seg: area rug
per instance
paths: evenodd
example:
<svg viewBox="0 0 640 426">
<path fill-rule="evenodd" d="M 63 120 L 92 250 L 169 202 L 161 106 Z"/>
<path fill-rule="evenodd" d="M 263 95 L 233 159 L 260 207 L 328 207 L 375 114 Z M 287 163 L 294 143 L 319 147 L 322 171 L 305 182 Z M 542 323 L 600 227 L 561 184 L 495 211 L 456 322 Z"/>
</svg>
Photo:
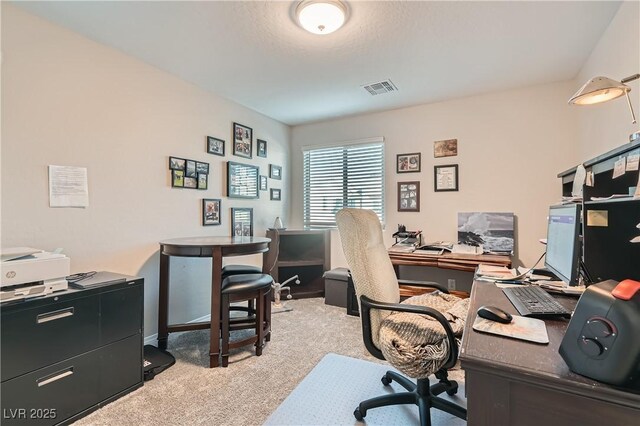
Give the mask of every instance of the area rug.
<svg viewBox="0 0 640 426">
<path fill-rule="evenodd" d="M 387 365 L 374 363 L 331 353 L 325 356 L 271 415 L 266 421 L 264 425 L 351 425 L 364 424 L 353 417 L 353 411 L 362 400 L 381 395 L 385 393 L 401 392 L 405 390 L 395 382 L 387 387 L 383 386 L 380 379 L 388 369 L 392 369 Z M 414 405 L 398 405 L 378 408 L 367 411 L 365 419 L 367 425 L 419 425 L 418 407 Z M 433 426 L 465 425 L 466 422 L 442 411 L 431 409 L 431 419 Z M 460 383 L 458 394 L 452 397 L 442 396 L 466 407 L 464 384 Z"/>
</svg>

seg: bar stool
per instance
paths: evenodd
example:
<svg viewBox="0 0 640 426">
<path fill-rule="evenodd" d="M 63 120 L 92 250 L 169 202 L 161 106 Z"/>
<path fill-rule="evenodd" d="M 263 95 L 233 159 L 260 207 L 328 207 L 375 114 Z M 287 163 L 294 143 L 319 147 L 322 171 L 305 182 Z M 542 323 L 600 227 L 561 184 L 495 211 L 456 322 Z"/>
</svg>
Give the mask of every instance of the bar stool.
<svg viewBox="0 0 640 426">
<path fill-rule="evenodd" d="M 221 332 L 222 344 L 221 351 L 223 368 L 228 366 L 229 350 L 251 344 L 255 344 L 256 356 L 260 356 L 266 341 L 270 341 L 271 327 L 271 305 L 270 298 L 273 279 L 270 275 L 262 274 L 241 274 L 228 276 L 222 283 L 221 300 Z M 255 315 L 230 319 L 230 312 L 239 308 L 231 306 L 232 302 L 254 301 L 255 305 Z M 242 340 L 230 341 L 230 331 L 241 330 L 244 329 L 255 329 L 255 334 Z"/>
<path fill-rule="evenodd" d="M 222 269 L 222 280 L 232 275 L 249 274 L 261 274 L 263 270 L 259 267 L 250 265 L 240 265 L 231 264 L 225 265 Z"/>
<path fill-rule="evenodd" d="M 251 265 L 242 265 L 231 264 L 225 265 L 222 269 L 221 279 L 223 281 L 230 276 L 234 275 L 251 274 L 261 274 L 263 270 L 259 267 Z M 239 311 L 246 311 L 248 316 L 249 316 L 255 313 L 255 308 L 253 300 L 249 300 L 247 306 L 248 307 L 234 307 L 234 310 Z"/>
</svg>

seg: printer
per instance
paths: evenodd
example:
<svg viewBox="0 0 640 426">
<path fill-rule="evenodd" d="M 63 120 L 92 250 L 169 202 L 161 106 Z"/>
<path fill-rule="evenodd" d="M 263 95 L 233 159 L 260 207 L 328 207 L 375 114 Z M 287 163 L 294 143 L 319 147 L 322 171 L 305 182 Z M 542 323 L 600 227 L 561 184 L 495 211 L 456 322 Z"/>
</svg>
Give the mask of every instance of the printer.
<svg viewBox="0 0 640 426">
<path fill-rule="evenodd" d="M 56 291 L 66 290 L 69 286 L 66 278 L 70 273 L 70 259 L 62 253 L 52 252 L 26 247 L 2 249 L 1 253 L 0 302 L 2 302 L 46 295 Z"/>
</svg>

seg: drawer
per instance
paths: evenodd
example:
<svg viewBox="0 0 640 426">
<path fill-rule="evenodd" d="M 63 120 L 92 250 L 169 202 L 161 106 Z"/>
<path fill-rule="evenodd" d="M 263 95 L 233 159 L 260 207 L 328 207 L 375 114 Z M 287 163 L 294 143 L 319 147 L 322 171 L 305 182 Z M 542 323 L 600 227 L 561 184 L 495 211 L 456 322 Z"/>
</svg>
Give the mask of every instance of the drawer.
<svg viewBox="0 0 640 426">
<path fill-rule="evenodd" d="M 96 348 L 99 343 L 99 299 L 97 294 L 93 296 L 48 304 L 34 308 L 3 312 L 1 324 L 1 337 L 2 344 L 0 350 L 2 362 L 1 381 L 6 380 L 66 359 L 74 355 L 80 354 Z"/>
<path fill-rule="evenodd" d="M 130 285 L 129 287 L 103 293 L 100 297 L 101 327 L 101 345 L 108 344 L 129 336 L 142 333 L 143 323 L 142 310 L 143 304 L 143 285 Z"/>
<path fill-rule="evenodd" d="M 3 382 L 1 386 L 2 404 L 2 425 L 52 425 L 63 421 L 95 406 L 106 399 L 133 386 L 142 382 L 142 335 L 136 335 L 101 348 L 19 377 Z"/>
</svg>

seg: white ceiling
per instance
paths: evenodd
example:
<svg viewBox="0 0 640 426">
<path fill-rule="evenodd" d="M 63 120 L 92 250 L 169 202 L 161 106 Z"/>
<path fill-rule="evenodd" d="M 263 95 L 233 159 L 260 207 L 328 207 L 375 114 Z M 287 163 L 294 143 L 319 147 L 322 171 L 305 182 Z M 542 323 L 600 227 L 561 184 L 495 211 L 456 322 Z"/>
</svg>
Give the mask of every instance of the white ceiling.
<svg viewBox="0 0 640 426">
<path fill-rule="evenodd" d="M 20 7 L 104 44 L 111 46 L 190 82 L 289 125 L 294 125 L 372 111 L 377 111 L 574 78 L 620 6 L 619 1 L 529 2 L 388 2 L 349 1 L 350 16 L 342 29 L 325 36 L 311 35 L 297 26 L 291 16 L 297 2 L 284 1 L 226 2 L 39 2 L 19 3 Z M 398 92 L 371 97 L 361 86 L 389 78 L 398 86 Z"/>
</svg>

